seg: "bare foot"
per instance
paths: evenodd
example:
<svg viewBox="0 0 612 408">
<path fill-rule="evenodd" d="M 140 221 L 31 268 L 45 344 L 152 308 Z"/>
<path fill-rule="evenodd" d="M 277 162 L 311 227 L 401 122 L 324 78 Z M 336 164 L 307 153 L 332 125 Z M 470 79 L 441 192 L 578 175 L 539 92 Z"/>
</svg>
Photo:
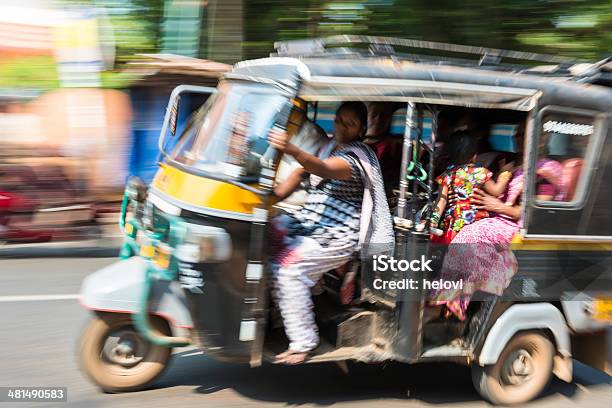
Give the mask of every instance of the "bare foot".
<svg viewBox="0 0 612 408">
<path fill-rule="evenodd" d="M 289 350 L 277 355 L 275 359 L 275 363 L 280 364 L 294 365 L 303 363 L 308 355 L 308 352 L 300 352 Z"/>
</svg>

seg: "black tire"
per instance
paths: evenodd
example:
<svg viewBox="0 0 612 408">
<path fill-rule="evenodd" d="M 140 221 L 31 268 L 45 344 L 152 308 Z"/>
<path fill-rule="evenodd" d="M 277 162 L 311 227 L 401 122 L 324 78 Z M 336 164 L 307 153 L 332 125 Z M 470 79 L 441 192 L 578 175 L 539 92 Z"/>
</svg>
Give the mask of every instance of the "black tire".
<svg viewBox="0 0 612 408">
<path fill-rule="evenodd" d="M 98 385 L 103 391 L 112 393 L 136 391 L 142 389 L 160 375 L 167 366 L 173 349 L 152 344 L 140 336 L 135 329 L 130 315 L 114 313 L 108 313 L 94 316 L 85 328 L 81 336 L 79 347 L 79 358 L 81 367 L 92 381 Z M 121 364 L 113 361 L 106 357 L 109 353 L 105 346 L 113 333 L 123 333 L 138 344 L 142 355 L 132 364 Z M 165 335 L 170 335 L 170 330 L 166 322 L 158 318 L 152 318 L 151 323 L 156 330 Z M 118 348 L 118 344 L 112 350 Z"/>
<path fill-rule="evenodd" d="M 506 345 L 495 364 L 483 367 L 476 365 L 472 365 L 472 378 L 474 386 L 480 395 L 485 399 L 496 405 L 513 405 L 525 403 L 538 396 L 546 387 L 551 379 L 555 349 L 554 345 L 544 333 L 538 332 L 522 332 L 514 336 Z M 527 375 L 522 372 L 526 366 Z M 518 371 L 512 367 L 518 367 Z"/>
</svg>

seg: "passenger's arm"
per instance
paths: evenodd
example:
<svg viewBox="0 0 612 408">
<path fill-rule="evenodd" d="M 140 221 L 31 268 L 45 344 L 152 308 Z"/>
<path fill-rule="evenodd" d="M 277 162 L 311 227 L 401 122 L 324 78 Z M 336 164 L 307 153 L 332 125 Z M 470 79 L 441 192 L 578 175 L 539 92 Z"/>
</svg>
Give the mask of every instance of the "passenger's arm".
<svg viewBox="0 0 612 408">
<path fill-rule="evenodd" d="M 322 160 L 317 157 L 302 150 L 287 141 L 288 137 L 286 132 L 274 129 L 270 131 L 269 138 L 270 145 L 282 152 L 292 155 L 308 173 L 314 174 L 325 179 L 332 179 L 347 180 L 351 179 L 351 167 L 345 159 L 337 157 L 333 157 L 325 160 Z"/>
<path fill-rule="evenodd" d="M 507 205 L 497 198 L 479 189 L 475 189 L 472 198 L 475 208 L 494 212 L 499 214 L 508 216 L 514 220 L 518 220 L 521 215 L 521 204 Z"/>
<path fill-rule="evenodd" d="M 504 171 L 498 176 L 497 183 L 490 178 L 483 186 L 483 190 L 489 194 L 496 197 L 502 194 L 505 190 L 513 174 L 508 171 Z"/>
<path fill-rule="evenodd" d="M 274 194 L 279 201 L 281 201 L 288 197 L 297 189 L 305 175 L 307 174 L 304 168 L 296 168 L 289 176 L 286 180 L 279 184 L 274 188 Z"/>
<path fill-rule="evenodd" d="M 445 183 L 439 187 L 439 195 L 434 211 L 431 216 L 432 222 L 432 227 L 438 227 L 441 215 L 446 207 L 448 200 L 448 187 Z"/>
</svg>

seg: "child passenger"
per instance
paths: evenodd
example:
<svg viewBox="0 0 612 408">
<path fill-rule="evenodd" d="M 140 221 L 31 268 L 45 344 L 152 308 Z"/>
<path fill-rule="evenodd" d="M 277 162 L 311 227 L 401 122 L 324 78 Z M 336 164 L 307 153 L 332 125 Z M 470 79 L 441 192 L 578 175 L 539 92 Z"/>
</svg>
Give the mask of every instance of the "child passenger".
<svg viewBox="0 0 612 408">
<path fill-rule="evenodd" d="M 478 188 L 494 196 L 498 196 L 503 193 L 512 175 L 509 171 L 502 172 L 498 177 L 497 182 L 492 180 L 492 173 L 484 167 L 477 167 L 474 163 L 478 147 L 478 142 L 475 137 L 465 131 L 458 131 L 449 136 L 446 148 L 451 164 L 443 174 L 436 178 L 439 188 L 439 197 L 431 217 L 431 225 L 433 229 L 440 228 L 441 236 L 434 238 L 433 241 L 448 244 L 463 227 L 476 221 L 489 216 L 488 211 L 476 209 L 472 203 L 472 197 L 474 189 Z M 454 192 L 455 202 L 447 202 L 450 191 Z"/>
</svg>

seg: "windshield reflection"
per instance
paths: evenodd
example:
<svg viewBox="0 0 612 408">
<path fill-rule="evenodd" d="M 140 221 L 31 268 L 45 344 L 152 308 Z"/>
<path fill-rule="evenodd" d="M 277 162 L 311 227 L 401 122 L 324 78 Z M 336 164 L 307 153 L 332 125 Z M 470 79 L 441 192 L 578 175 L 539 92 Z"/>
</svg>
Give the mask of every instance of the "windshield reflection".
<svg viewBox="0 0 612 408">
<path fill-rule="evenodd" d="M 258 177 L 261 166 L 260 159 L 268 148 L 267 135 L 279 110 L 286 99 L 273 88 L 262 85 L 224 82 L 219 86 L 218 90 L 194 115 L 192 122 L 181 135 L 177 146 L 171 155 L 172 159 L 184 165 L 207 171 L 219 173 L 234 177 Z"/>
</svg>

